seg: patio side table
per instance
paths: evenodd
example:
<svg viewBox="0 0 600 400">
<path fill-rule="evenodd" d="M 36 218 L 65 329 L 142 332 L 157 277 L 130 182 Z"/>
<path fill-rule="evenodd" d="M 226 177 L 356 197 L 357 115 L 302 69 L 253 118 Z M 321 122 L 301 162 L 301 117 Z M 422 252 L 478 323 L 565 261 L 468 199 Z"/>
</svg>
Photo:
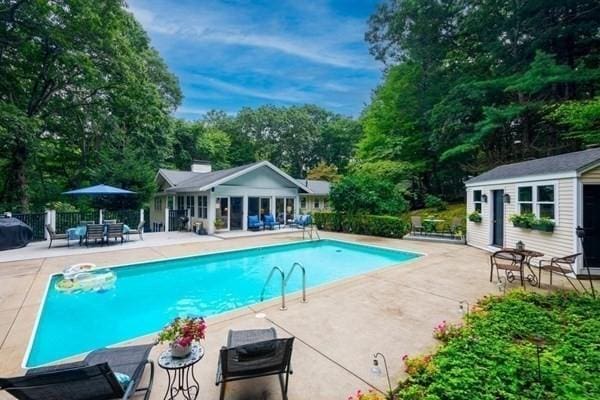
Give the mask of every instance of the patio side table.
<svg viewBox="0 0 600 400">
<path fill-rule="evenodd" d="M 194 365 L 202 359 L 204 355 L 204 348 L 198 344 L 194 343 L 190 354 L 184 358 L 176 358 L 172 357 L 171 350 L 167 350 L 161 353 L 158 359 L 158 363 L 159 367 L 165 370 L 168 376 L 168 384 L 164 399 L 175 399 L 181 394 L 184 399 L 189 400 L 195 400 L 198 396 L 200 387 L 199 383 L 195 377 L 193 369 Z"/>
</svg>

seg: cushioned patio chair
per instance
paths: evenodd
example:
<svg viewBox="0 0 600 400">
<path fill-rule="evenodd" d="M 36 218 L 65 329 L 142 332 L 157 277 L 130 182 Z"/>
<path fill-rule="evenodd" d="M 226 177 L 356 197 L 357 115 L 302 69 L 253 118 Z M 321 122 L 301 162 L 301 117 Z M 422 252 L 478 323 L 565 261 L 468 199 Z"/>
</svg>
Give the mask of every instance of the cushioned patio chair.
<svg viewBox="0 0 600 400">
<path fill-rule="evenodd" d="M 107 243 L 109 243 L 111 239 L 115 238 L 115 242 L 119 238 L 122 244 L 124 241 L 124 224 L 122 223 L 114 223 L 116 224 L 112 224 L 108 225 L 107 230 Z"/>
<path fill-rule="evenodd" d="M 86 248 L 91 240 L 96 244 L 99 239 L 102 246 L 104 242 L 104 224 L 88 224 L 86 227 L 86 233 L 85 240 Z"/>
<path fill-rule="evenodd" d="M 251 215 L 249 216 L 248 217 L 248 229 L 253 230 L 260 230 L 262 227 L 264 230 L 264 224 L 260 220 L 258 216 L 259 215 Z"/>
<path fill-rule="evenodd" d="M 57 234 L 55 230 L 53 229 L 51 225 L 47 224 L 45 226 L 49 236 L 50 241 L 48 249 L 49 248 L 50 248 L 54 240 L 63 240 L 63 239 L 67 241 L 67 247 L 69 247 L 69 239 L 68 234 Z"/>
<path fill-rule="evenodd" d="M 287 399 L 289 376 L 292 372 L 291 367 L 291 359 L 294 337 L 288 338 L 277 338 L 275 328 L 265 329 L 234 331 L 230 330 L 228 335 L 227 346 L 221 348 L 217 370 L 216 385 L 221 385 L 220 394 L 220 400 L 224 399 L 227 382 L 273 375 L 278 375 L 284 400 Z"/>
<path fill-rule="evenodd" d="M 493 270 L 496 266 L 497 276 L 500 281 L 500 270 L 504 270 L 508 281 L 511 282 L 515 279 L 514 273 L 518 271 L 521 284 L 524 288 L 524 271 L 525 259 L 523 255 L 514 251 L 506 250 L 500 250 L 490 255 L 490 263 L 491 267 L 490 274 L 490 282 L 492 282 Z"/>
<path fill-rule="evenodd" d="M 272 214 L 265 214 L 263 218 L 264 227 L 273 230 L 276 225 L 279 227 L 280 227 L 280 223 L 277 221 L 275 219 Z"/>
<path fill-rule="evenodd" d="M 143 241 L 143 234 L 145 222 L 142 220 L 141 220 L 136 229 L 129 229 L 129 231 L 127 233 L 127 238 L 128 242 L 130 239 L 130 235 L 133 234 L 138 234 L 141 241 L 142 239 Z"/>
<path fill-rule="evenodd" d="M 541 279 L 542 271 L 546 271 L 550 273 L 550 287 L 552 287 L 552 280 L 553 274 L 558 274 L 564 276 L 576 292 L 578 290 L 571 278 L 577 279 L 577 275 L 574 268 L 577 258 L 581 253 L 575 254 L 563 257 L 555 257 L 550 260 L 540 260 L 538 270 L 538 287 L 541 287 Z M 584 292 L 587 292 L 587 289 L 582 282 L 578 280 Z"/>
<path fill-rule="evenodd" d="M 89 354 L 83 361 L 28 370 L 24 376 L 8 378 L 0 378 L 0 388 L 19 400 L 94 400 L 127 399 L 139 392 L 145 392 L 143 399 L 148 400 L 151 391 L 154 374 L 154 367 L 153 362 L 149 360 L 149 354 L 153 345 L 138 345 L 125 347 L 100 349 Z M 139 386 L 147 365 L 150 369 L 149 382 L 144 388 Z"/>
<path fill-rule="evenodd" d="M 421 217 L 419 216 L 411 216 L 411 232 L 413 235 L 419 233 L 419 234 L 423 234 L 425 232 Z"/>
<path fill-rule="evenodd" d="M 302 229 L 311 224 L 312 224 L 312 218 L 310 215 L 306 214 L 302 214 L 295 218 L 293 223 L 292 226 L 296 226 L 298 228 Z"/>
</svg>

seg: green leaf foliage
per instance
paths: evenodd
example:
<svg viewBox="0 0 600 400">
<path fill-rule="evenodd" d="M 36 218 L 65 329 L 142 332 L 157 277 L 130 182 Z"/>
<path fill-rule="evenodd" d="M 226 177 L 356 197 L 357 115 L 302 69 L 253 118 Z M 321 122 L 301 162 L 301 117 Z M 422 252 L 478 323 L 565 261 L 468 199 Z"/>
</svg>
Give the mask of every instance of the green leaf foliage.
<svg viewBox="0 0 600 400">
<path fill-rule="evenodd" d="M 329 231 L 350 233 L 368 235 L 395 238 L 401 238 L 408 233 L 410 229 L 410 225 L 405 218 L 381 215 L 356 214 L 352 214 L 333 212 L 317 212 L 312 215 L 315 223 L 319 229 Z"/>
<path fill-rule="evenodd" d="M 489 297 L 480 302 L 476 310 L 470 314 L 468 324 L 455 334 L 432 355 L 424 368 L 411 368 L 409 377 L 398 386 L 397 396 L 402 399 L 437 399 L 451 400 L 474 399 L 594 399 L 600 397 L 600 340 L 597 333 L 600 328 L 600 301 L 589 296 L 570 292 L 558 292 L 548 295 L 514 291 L 503 297 Z M 542 381 L 538 381 L 536 341 L 541 344 L 540 363 Z"/>
<path fill-rule="evenodd" d="M 408 208 L 400 190 L 393 184 L 389 181 L 383 180 L 375 180 L 371 177 L 367 175 L 349 175 L 344 177 L 332 186 L 330 194 L 330 202 L 335 211 L 353 214 L 394 215 L 401 215 Z"/>
</svg>

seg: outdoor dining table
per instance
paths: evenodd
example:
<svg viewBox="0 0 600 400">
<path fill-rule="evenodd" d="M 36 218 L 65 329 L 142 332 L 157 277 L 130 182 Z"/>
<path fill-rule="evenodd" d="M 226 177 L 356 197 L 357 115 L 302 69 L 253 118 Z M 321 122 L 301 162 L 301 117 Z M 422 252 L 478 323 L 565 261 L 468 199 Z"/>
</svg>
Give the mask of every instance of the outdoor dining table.
<svg viewBox="0 0 600 400">
<path fill-rule="evenodd" d="M 524 262 L 528 269 L 529 273 L 526 278 L 529 283 L 533 286 L 537 286 L 539 279 L 535 273 L 531 265 L 532 260 L 535 258 L 543 257 L 545 253 L 538 252 L 540 251 L 521 249 L 511 248 L 505 248 L 502 250 L 510 251 L 522 255 L 524 258 Z"/>
<path fill-rule="evenodd" d="M 79 240 L 80 245 L 81 244 L 86 235 L 87 231 L 87 226 L 81 224 L 80 226 L 69 228 L 66 230 L 69 240 Z M 130 229 L 128 225 L 124 224 L 123 227 L 123 233 L 125 234 L 129 233 Z M 109 224 L 104 224 L 104 233 L 106 234 Z"/>
</svg>

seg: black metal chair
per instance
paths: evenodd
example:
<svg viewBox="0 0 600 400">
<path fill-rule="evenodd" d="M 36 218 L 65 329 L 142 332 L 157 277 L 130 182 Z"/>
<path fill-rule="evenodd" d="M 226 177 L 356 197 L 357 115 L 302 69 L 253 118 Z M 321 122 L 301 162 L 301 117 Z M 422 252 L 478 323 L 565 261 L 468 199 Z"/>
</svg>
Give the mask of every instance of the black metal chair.
<svg viewBox="0 0 600 400">
<path fill-rule="evenodd" d="M 550 273 L 550 287 L 552 287 L 552 281 L 553 273 L 559 274 L 565 277 L 575 291 L 579 291 L 569 276 L 570 274 L 577 281 L 577 275 L 574 268 L 577 258 L 582 253 L 578 253 L 563 257 L 555 257 L 550 260 L 540 260 L 538 270 L 539 277 L 538 284 L 539 288 L 541 285 L 541 277 L 542 271 L 546 271 Z M 578 280 L 584 292 L 587 292 L 587 289 L 582 282 Z"/>
<path fill-rule="evenodd" d="M 107 242 L 108 244 L 113 237 L 115 241 L 120 238 L 122 244 L 124 241 L 124 224 L 122 223 L 116 223 L 114 224 L 109 224 L 107 228 Z"/>
<path fill-rule="evenodd" d="M 86 232 L 85 243 L 87 248 L 89 242 L 93 240 L 96 244 L 99 239 L 102 246 L 104 242 L 104 224 L 88 224 L 86 227 Z"/>
<path fill-rule="evenodd" d="M 224 400 L 226 383 L 233 381 L 249 379 L 266 376 L 275 375 L 279 376 L 283 399 L 287 399 L 289 376 L 292 372 L 291 367 L 291 359 L 294 337 L 288 338 L 277 338 L 275 328 L 266 329 L 235 331 L 230 330 L 228 336 L 227 347 L 221 347 L 216 379 L 216 386 L 221 385 L 220 394 L 220 399 Z"/>
<path fill-rule="evenodd" d="M 494 252 L 490 257 L 490 264 L 491 268 L 490 273 L 490 282 L 492 282 L 494 266 L 496 268 L 498 280 L 500 277 L 500 269 L 505 271 L 507 281 L 512 282 L 515 278 L 514 273 L 518 271 L 520 278 L 521 286 L 524 286 L 524 270 L 525 258 L 522 254 L 508 250 L 502 250 Z"/>
<path fill-rule="evenodd" d="M 24 377 L 0 378 L 0 388 L 19 400 L 94 400 L 127 399 L 138 392 L 145 392 L 144 400 L 148 399 L 152 388 L 154 373 L 154 367 L 153 362 L 149 360 L 149 354 L 153 345 L 138 345 L 125 347 L 100 349 L 89 354 L 83 361 L 29 370 Z M 138 387 L 147 365 L 150 369 L 149 384 L 145 387 Z M 126 387 L 121 386 L 114 372 L 126 374 L 130 379 Z"/>
</svg>

